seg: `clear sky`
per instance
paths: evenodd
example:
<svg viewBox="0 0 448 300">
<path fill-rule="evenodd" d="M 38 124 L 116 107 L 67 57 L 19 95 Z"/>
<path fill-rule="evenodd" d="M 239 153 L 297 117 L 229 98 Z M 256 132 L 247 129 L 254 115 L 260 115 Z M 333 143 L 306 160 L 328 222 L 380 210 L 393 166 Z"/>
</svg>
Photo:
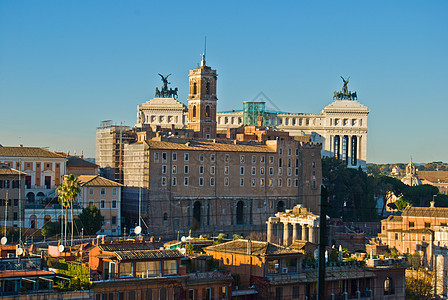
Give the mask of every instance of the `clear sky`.
<svg viewBox="0 0 448 300">
<path fill-rule="evenodd" d="M 448 1 L 281 1 L 138 1 L 0 1 L 0 144 L 7 146 L 19 145 L 48 147 L 52 150 L 84 152 L 86 157 L 95 157 L 95 130 L 103 119 L 132 126 L 136 121 L 136 106 L 152 98 L 155 88 L 162 84 L 157 73 L 170 74 L 171 87 L 179 87 L 179 100 L 187 103 L 188 71 L 199 64 L 204 45 L 204 36 L 207 36 L 207 64 L 218 71 L 218 110 L 242 109 L 242 101 L 252 100 L 262 91 L 283 111 L 311 113 L 318 113 L 332 101 L 333 91 L 342 88 L 341 76 L 350 76 L 349 89 L 358 93 L 359 101 L 370 109 L 368 124 L 368 162 L 407 162 L 412 157 L 414 162 L 448 161 L 447 115 L 448 105 Z"/>
</svg>

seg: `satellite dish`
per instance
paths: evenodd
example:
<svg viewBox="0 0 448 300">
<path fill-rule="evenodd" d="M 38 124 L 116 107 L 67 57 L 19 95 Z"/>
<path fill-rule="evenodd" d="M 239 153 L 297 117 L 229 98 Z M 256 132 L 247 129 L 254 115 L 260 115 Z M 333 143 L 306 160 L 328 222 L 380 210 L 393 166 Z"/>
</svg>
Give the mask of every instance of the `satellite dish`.
<svg viewBox="0 0 448 300">
<path fill-rule="evenodd" d="M 65 248 L 64 245 L 59 245 L 58 248 L 59 252 L 63 252 Z"/>
<path fill-rule="evenodd" d="M 23 249 L 19 247 L 16 249 L 16 255 L 18 255 L 19 256 L 23 254 Z"/>
<path fill-rule="evenodd" d="M 142 230 L 141 226 L 136 226 L 134 231 L 135 233 L 135 234 L 139 235 L 140 234 Z"/>
<path fill-rule="evenodd" d="M 7 242 L 7 237 L 2 237 L 1 240 L 1 245 L 5 245 Z"/>
<path fill-rule="evenodd" d="M 181 241 L 184 242 L 186 241 L 186 237 L 184 236 L 182 236 Z"/>
<path fill-rule="evenodd" d="M 179 250 L 184 256 L 186 253 L 186 249 L 184 248 L 180 248 Z"/>
</svg>

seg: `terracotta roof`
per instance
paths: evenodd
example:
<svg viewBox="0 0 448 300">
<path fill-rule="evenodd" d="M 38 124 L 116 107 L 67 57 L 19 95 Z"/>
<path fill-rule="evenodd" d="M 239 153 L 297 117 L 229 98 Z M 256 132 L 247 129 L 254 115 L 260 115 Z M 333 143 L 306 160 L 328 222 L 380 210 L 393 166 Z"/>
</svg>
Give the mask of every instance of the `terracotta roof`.
<svg viewBox="0 0 448 300">
<path fill-rule="evenodd" d="M 411 207 L 407 206 L 404 210 L 402 214 L 403 218 L 404 216 L 423 217 L 437 217 L 448 218 L 448 208 L 442 207 Z"/>
<path fill-rule="evenodd" d="M 15 169 L 9 168 L 9 167 L 2 164 L 1 166 L 0 164 L 0 175 L 19 175 L 23 176 L 27 175 L 26 173 L 19 171 Z"/>
<path fill-rule="evenodd" d="M 220 252 L 230 252 L 242 254 L 248 254 L 249 248 L 251 255 L 259 255 L 264 256 L 277 255 L 302 254 L 296 250 L 292 250 L 282 246 L 267 242 L 251 241 L 240 239 L 208 247 L 204 249 L 206 250 Z M 250 241 L 251 245 L 248 245 Z"/>
<path fill-rule="evenodd" d="M 232 152 L 259 152 L 257 153 L 271 152 L 275 153 L 276 152 L 273 148 L 269 148 L 265 145 L 249 145 L 229 143 L 217 142 L 217 143 L 202 141 L 191 141 L 188 143 L 180 143 L 161 141 L 150 140 L 146 142 L 150 149 L 173 150 L 198 151 L 203 151 Z"/>
<path fill-rule="evenodd" d="M 122 251 L 143 250 L 152 250 L 152 249 L 148 244 L 144 243 L 123 243 L 117 242 L 119 243 L 113 243 L 101 244 L 98 246 L 101 250 L 109 252 Z"/>
<path fill-rule="evenodd" d="M 42 148 L 36 147 L 0 147 L 0 157 L 37 157 L 60 158 L 64 158 L 65 156 Z"/>
<path fill-rule="evenodd" d="M 21 277 L 36 276 L 55 275 L 54 273 L 48 271 L 42 270 L 22 270 L 18 271 L 14 270 L 8 270 L 0 272 L 0 278 L 4 278 Z"/>
<path fill-rule="evenodd" d="M 95 164 L 76 156 L 69 156 L 68 159 L 67 163 L 67 167 L 85 167 L 94 168 L 98 168 L 99 166 Z"/>
<path fill-rule="evenodd" d="M 422 179 L 426 180 L 432 183 L 447 183 L 448 181 L 448 171 L 417 171 L 418 176 Z"/>
<path fill-rule="evenodd" d="M 123 186 L 123 185 L 105 178 L 98 175 L 81 175 L 77 177 L 79 182 L 81 186 L 91 186 L 110 187 L 114 187 Z"/>
<path fill-rule="evenodd" d="M 179 258 L 184 256 L 177 250 L 165 249 L 163 250 L 149 250 L 127 251 L 115 251 L 114 253 L 120 261 L 121 260 L 139 260 L 152 259 L 175 258 Z"/>
</svg>

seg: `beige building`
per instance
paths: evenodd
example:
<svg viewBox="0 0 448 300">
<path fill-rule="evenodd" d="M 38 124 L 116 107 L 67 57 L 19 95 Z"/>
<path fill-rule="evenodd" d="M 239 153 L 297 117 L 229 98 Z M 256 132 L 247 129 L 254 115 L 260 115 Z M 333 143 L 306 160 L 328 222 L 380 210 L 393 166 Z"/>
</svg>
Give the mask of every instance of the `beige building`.
<svg viewBox="0 0 448 300">
<path fill-rule="evenodd" d="M 270 140 L 263 143 L 255 143 L 228 141 L 191 140 L 176 138 L 155 138 L 147 140 L 142 132 L 137 143 L 124 145 L 124 156 L 123 169 L 125 189 L 124 199 L 129 202 L 122 207 L 129 212 L 133 212 L 134 216 L 128 215 L 136 224 L 139 199 L 141 204 L 140 210 L 151 232 L 173 234 L 178 231 L 186 234 L 191 229 L 203 233 L 233 232 L 246 234 L 258 230 L 264 231 L 264 225 L 268 216 L 301 203 L 316 210 L 320 194 L 321 172 L 320 145 L 292 140 Z"/>
<path fill-rule="evenodd" d="M 0 225 L 11 227 L 20 227 L 20 220 L 23 220 L 24 216 L 25 202 L 24 204 L 25 194 L 25 185 L 24 178 L 26 174 L 12 168 L 4 164 L 0 164 L 0 221 L 1 219 Z"/>
<path fill-rule="evenodd" d="M 26 174 L 24 178 L 25 184 L 25 192 L 27 204 L 32 204 L 40 200 L 57 196 L 55 192 L 63 177 L 66 173 L 66 165 L 67 159 L 65 155 L 59 154 L 42 148 L 34 147 L 0 147 L 0 163 L 3 163 Z"/>
<path fill-rule="evenodd" d="M 78 205 L 83 208 L 93 204 L 100 209 L 101 214 L 104 218 L 104 222 L 99 234 L 113 235 L 121 235 L 121 191 L 122 185 L 113 181 L 109 180 L 98 175 L 82 175 L 78 177 L 81 187 L 81 191 L 78 197 Z"/>
</svg>

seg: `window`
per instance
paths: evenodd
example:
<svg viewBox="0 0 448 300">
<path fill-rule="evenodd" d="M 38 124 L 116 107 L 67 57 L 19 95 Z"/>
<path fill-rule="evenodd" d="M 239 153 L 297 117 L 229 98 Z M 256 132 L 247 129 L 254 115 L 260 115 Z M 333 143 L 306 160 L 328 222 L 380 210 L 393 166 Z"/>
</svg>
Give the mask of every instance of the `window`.
<svg viewBox="0 0 448 300">
<path fill-rule="evenodd" d="M 244 163 L 245 161 L 245 156 L 244 155 L 240 155 L 240 163 Z"/>
<path fill-rule="evenodd" d="M 256 163 L 256 157 L 254 154 L 252 157 L 252 163 Z"/>
<path fill-rule="evenodd" d="M 210 156 L 210 160 L 211 162 L 215 162 L 215 154 L 211 154 Z"/>
<path fill-rule="evenodd" d="M 207 288 L 206 291 L 206 295 L 205 299 L 207 300 L 211 300 L 212 298 L 212 292 L 211 288 Z"/>
<path fill-rule="evenodd" d="M 113 188 L 112 191 L 112 195 L 117 195 L 117 188 Z"/>
<path fill-rule="evenodd" d="M 229 162 L 230 160 L 230 155 L 229 154 L 225 154 L 224 160 L 225 162 Z"/>
<path fill-rule="evenodd" d="M 291 187 L 291 180 L 289 177 L 287 180 L 287 186 L 290 187 Z"/>
<path fill-rule="evenodd" d="M 266 168 L 262 167 L 260 169 L 260 175 L 264 175 L 265 173 L 265 169 Z"/>
<path fill-rule="evenodd" d="M 215 184 L 215 182 L 214 177 L 211 177 L 210 180 L 210 186 L 214 186 Z"/>
<path fill-rule="evenodd" d="M 18 206 L 18 199 L 14 199 L 14 206 Z"/>
<path fill-rule="evenodd" d="M 129 262 L 119 263 L 119 271 L 120 277 L 132 277 L 133 275 L 133 263 Z"/>
<path fill-rule="evenodd" d="M 177 165 L 173 165 L 172 168 L 172 174 L 177 174 Z"/>
<path fill-rule="evenodd" d="M 112 208 L 117 208 L 117 200 L 112 200 Z"/>
<path fill-rule="evenodd" d="M 281 187 L 282 185 L 282 180 L 280 177 L 278 180 L 278 186 Z"/>
<path fill-rule="evenodd" d="M 256 186 L 256 179 L 254 178 L 252 178 L 251 182 L 251 186 L 254 187 Z"/>
<path fill-rule="evenodd" d="M 256 167 L 252 167 L 251 172 L 252 175 L 256 175 Z"/>
<path fill-rule="evenodd" d="M 244 178 L 240 178 L 240 186 L 244 186 Z"/>
<path fill-rule="evenodd" d="M 164 163 L 167 159 L 167 154 L 168 153 L 164 152 L 162 154 L 162 160 Z"/>
<path fill-rule="evenodd" d="M 298 147 L 295 151 L 295 155 L 299 155 L 299 150 Z"/>
<path fill-rule="evenodd" d="M 389 277 L 388 276 L 384 282 L 384 295 L 390 295 L 394 294 L 394 288 L 392 279 Z"/>
<path fill-rule="evenodd" d="M 298 176 L 299 174 L 299 168 L 295 168 L 295 175 Z"/>
<path fill-rule="evenodd" d="M 291 168 L 287 168 L 287 175 L 290 176 L 291 176 L 292 172 L 292 169 Z M 315 176 L 313 176 L 314 178 L 315 180 Z"/>
<path fill-rule="evenodd" d="M 244 175 L 244 168 L 245 170 L 244 166 L 241 166 L 240 169 L 240 175 Z"/>
<path fill-rule="evenodd" d="M 105 188 L 101 188 L 100 193 L 101 195 L 105 195 L 106 193 L 106 189 Z"/>
<path fill-rule="evenodd" d="M 269 178 L 269 186 L 272 187 L 273 185 L 273 179 L 271 178 Z"/>
<path fill-rule="evenodd" d="M 299 286 L 293 286 L 293 293 L 292 291 L 293 296 L 292 294 L 293 299 L 295 299 L 299 298 L 300 292 L 299 294 L 300 290 Z"/>
<path fill-rule="evenodd" d="M 273 169 L 274 171 L 273 167 L 269 167 L 269 175 L 273 175 L 274 174 Z"/>
<path fill-rule="evenodd" d="M 230 178 L 226 177 L 224 179 L 224 186 L 229 186 L 229 179 Z"/>
<path fill-rule="evenodd" d="M 184 161 L 189 161 L 189 153 L 184 153 Z"/>
<path fill-rule="evenodd" d="M 214 175 L 215 173 L 215 166 L 211 166 L 210 169 L 210 174 Z"/>
<path fill-rule="evenodd" d="M 269 163 L 272 164 L 273 164 L 274 160 L 274 158 L 275 157 L 271 156 L 269 158 Z"/>
<path fill-rule="evenodd" d="M 176 177 L 172 177 L 172 186 L 176 186 L 177 185 L 177 181 Z"/>
<path fill-rule="evenodd" d="M 166 174 L 167 170 L 167 165 L 162 165 L 162 174 Z"/>
<path fill-rule="evenodd" d="M 278 169 L 278 175 L 282 175 L 282 169 L 280 166 Z"/>
<path fill-rule="evenodd" d="M 177 154 L 178 153 L 174 152 L 172 154 L 172 159 L 173 161 L 177 161 Z"/>
<path fill-rule="evenodd" d="M 204 160 L 204 154 L 200 154 L 199 157 L 199 159 L 202 163 Z"/>
<path fill-rule="evenodd" d="M 409 222 L 409 226 L 410 228 L 414 227 L 414 222 Z"/>
<path fill-rule="evenodd" d="M 158 162 L 159 160 L 159 152 L 155 152 L 154 154 L 154 158 L 155 162 Z"/>
<path fill-rule="evenodd" d="M 94 195 L 94 188 L 93 187 L 89 187 L 89 195 Z"/>
<path fill-rule="evenodd" d="M 199 186 L 203 186 L 204 184 L 204 178 L 203 177 L 199 177 Z"/>
<path fill-rule="evenodd" d="M 166 177 L 161 177 L 161 184 L 162 186 L 166 186 L 167 185 L 167 181 Z"/>
<path fill-rule="evenodd" d="M 227 175 L 229 174 L 229 166 L 225 166 L 224 169 L 224 174 Z"/>
<path fill-rule="evenodd" d="M 188 294 L 188 300 L 195 300 L 195 290 L 193 289 L 189 289 Z"/>
<path fill-rule="evenodd" d="M 105 200 L 101 200 L 100 203 L 100 208 L 105 208 Z"/>
<path fill-rule="evenodd" d="M 279 154 L 282 155 L 282 148 L 279 148 Z"/>
<path fill-rule="evenodd" d="M 279 261 L 277 260 L 269 260 L 268 263 L 268 273 L 272 274 L 279 273 Z"/>
<path fill-rule="evenodd" d="M 199 169 L 199 174 L 204 174 L 204 166 L 200 166 Z"/>
<path fill-rule="evenodd" d="M 260 157 L 260 162 L 263 163 L 265 162 L 265 157 L 263 156 Z"/>
<path fill-rule="evenodd" d="M 298 179 L 295 179 L 295 181 L 294 186 L 297 187 L 298 187 L 298 181 L 299 183 Z"/>
<path fill-rule="evenodd" d="M 278 161 L 278 166 L 281 167 L 282 167 L 282 158 L 279 158 Z"/>
<path fill-rule="evenodd" d="M 177 274 L 177 264 L 176 260 L 165 260 L 164 263 L 164 274 Z"/>
<path fill-rule="evenodd" d="M 190 166 L 186 165 L 184 167 L 184 174 L 189 174 L 189 167 Z"/>
<path fill-rule="evenodd" d="M 116 216 L 112 216 L 111 221 L 112 225 L 116 225 L 117 216 L 116 218 Z"/>
<path fill-rule="evenodd" d="M 292 149 L 290 148 L 288 148 L 288 156 L 291 156 L 292 154 Z"/>
<path fill-rule="evenodd" d="M 184 177 L 184 186 L 188 186 L 189 184 L 189 177 Z"/>
<path fill-rule="evenodd" d="M 431 227 L 431 223 L 429 223 L 425 222 L 424 226 L 426 227 L 424 228 L 430 228 Z"/>
<path fill-rule="evenodd" d="M 260 181 L 260 186 L 264 187 L 263 186 L 265 185 L 265 181 L 264 178 L 261 178 Z"/>
</svg>

